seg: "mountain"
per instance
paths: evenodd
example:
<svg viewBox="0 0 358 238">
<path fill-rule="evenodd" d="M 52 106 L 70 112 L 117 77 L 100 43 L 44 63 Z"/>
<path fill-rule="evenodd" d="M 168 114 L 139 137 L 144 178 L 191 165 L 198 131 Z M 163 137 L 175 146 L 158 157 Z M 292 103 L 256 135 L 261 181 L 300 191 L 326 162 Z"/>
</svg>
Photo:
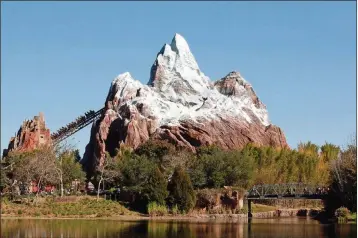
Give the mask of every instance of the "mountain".
<svg viewBox="0 0 358 238">
<path fill-rule="evenodd" d="M 9 143 L 8 148 L 3 150 L 3 157 L 7 156 L 8 152 L 13 151 L 30 151 L 39 147 L 43 145 L 48 145 L 53 143 L 51 138 L 50 131 L 46 126 L 44 117 L 43 113 L 40 112 L 38 116 L 36 116 L 31 120 L 25 120 L 18 131 L 15 136 L 10 139 Z"/>
<path fill-rule="evenodd" d="M 135 149 L 150 138 L 169 141 L 179 147 L 186 147 L 195 152 L 196 148 L 202 145 L 210 145 L 214 144 L 226 149 L 240 148 L 249 143 L 253 143 L 257 145 L 269 145 L 275 147 L 288 147 L 285 136 L 280 128 L 270 123 L 266 107 L 260 100 L 249 83 L 237 72 L 232 72 L 217 81 L 213 82 L 201 71 L 185 39 L 180 34 L 175 34 L 171 44 L 165 44 L 159 52 L 151 69 L 149 82 L 145 85 L 133 78 L 129 72 L 121 74 L 114 79 L 110 87 L 105 103 L 105 109 L 103 115 L 92 125 L 90 142 L 86 147 L 83 163 L 88 171 L 93 171 L 96 164 L 103 162 L 106 151 L 113 155 L 122 143 Z"/>
</svg>

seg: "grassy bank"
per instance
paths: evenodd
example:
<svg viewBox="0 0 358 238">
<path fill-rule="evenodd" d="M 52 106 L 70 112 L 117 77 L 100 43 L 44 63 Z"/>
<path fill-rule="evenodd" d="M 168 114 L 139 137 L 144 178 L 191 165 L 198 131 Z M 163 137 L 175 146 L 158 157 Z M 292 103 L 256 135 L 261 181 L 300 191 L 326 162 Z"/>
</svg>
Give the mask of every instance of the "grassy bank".
<svg viewBox="0 0 358 238">
<path fill-rule="evenodd" d="M 151 219 L 155 217 L 158 219 L 179 219 L 202 218 L 212 215 L 219 214 L 223 216 L 234 214 L 239 214 L 243 215 L 247 214 L 247 204 L 244 205 L 243 209 L 235 209 L 233 210 L 222 207 L 216 210 L 202 211 L 194 209 L 186 215 L 178 213 L 174 213 L 166 209 L 157 214 L 157 212 L 151 212 L 154 214 L 143 214 L 129 210 L 118 202 L 109 200 L 101 199 L 98 202 L 95 197 L 87 196 L 68 196 L 70 197 L 44 198 L 39 198 L 38 203 L 34 204 L 26 201 L 11 202 L 7 200 L 2 200 L 1 205 L 1 213 L 2 217 L 45 218 L 95 218 L 132 219 Z M 252 203 L 252 213 L 262 213 L 275 211 L 279 208 L 272 206 Z"/>
<path fill-rule="evenodd" d="M 22 217 L 79 217 L 83 218 L 100 217 L 108 217 L 124 215 L 135 215 L 138 214 L 129 210 L 117 202 L 101 199 L 98 202 L 95 198 L 88 196 L 84 196 L 82 197 L 67 197 L 62 199 L 58 198 L 40 198 L 37 204 L 29 203 L 16 203 L 5 200 L 1 201 L 1 215 L 5 217 L 11 216 Z"/>
</svg>

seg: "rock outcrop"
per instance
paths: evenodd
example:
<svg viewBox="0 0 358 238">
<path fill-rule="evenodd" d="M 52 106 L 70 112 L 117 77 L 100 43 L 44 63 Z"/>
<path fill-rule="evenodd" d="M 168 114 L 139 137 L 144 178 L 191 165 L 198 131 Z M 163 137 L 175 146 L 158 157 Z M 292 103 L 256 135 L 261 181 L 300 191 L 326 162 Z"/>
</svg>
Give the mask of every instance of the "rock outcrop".
<svg viewBox="0 0 358 238">
<path fill-rule="evenodd" d="M 288 147 L 285 137 L 281 129 L 269 122 L 266 106 L 261 102 L 250 84 L 237 72 L 232 72 L 220 80 L 213 82 L 201 72 L 197 63 L 185 39 L 177 33 L 170 44 L 165 44 L 159 52 L 151 69 L 149 82 L 145 85 L 136 80 L 127 72 L 116 77 L 111 84 L 105 103 L 105 110 L 101 118 L 93 124 L 90 141 L 86 148 L 83 163 L 88 171 L 93 171 L 96 165 L 102 163 L 107 151 L 112 154 L 122 144 L 135 148 L 150 138 L 170 141 L 180 147 L 186 147 L 195 152 L 196 148 L 203 145 L 210 145 L 214 144 L 226 149 L 240 148 L 249 143 L 253 143 L 257 145 L 270 145 L 276 147 Z"/>
<path fill-rule="evenodd" d="M 37 148 L 42 145 L 51 144 L 52 142 L 51 138 L 50 131 L 46 126 L 44 117 L 42 113 L 39 113 L 39 116 L 35 116 L 32 120 L 25 120 L 15 136 L 16 137 L 11 137 L 8 148 L 3 150 L 3 156 L 6 156 L 9 152 L 14 150 L 19 151 L 29 151 Z"/>
</svg>

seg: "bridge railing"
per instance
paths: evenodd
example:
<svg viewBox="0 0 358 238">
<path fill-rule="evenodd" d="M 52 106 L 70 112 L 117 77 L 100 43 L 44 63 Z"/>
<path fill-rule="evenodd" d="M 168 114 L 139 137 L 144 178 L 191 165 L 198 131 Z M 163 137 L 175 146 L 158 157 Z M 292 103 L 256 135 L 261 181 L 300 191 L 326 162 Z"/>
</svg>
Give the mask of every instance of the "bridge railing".
<svg viewBox="0 0 358 238">
<path fill-rule="evenodd" d="M 299 183 L 289 183 L 287 184 L 263 184 L 254 186 L 247 192 L 246 197 L 249 199 L 258 199 L 288 197 L 315 197 L 327 195 L 329 188 L 322 186 L 318 185 L 314 185 Z"/>
</svg>

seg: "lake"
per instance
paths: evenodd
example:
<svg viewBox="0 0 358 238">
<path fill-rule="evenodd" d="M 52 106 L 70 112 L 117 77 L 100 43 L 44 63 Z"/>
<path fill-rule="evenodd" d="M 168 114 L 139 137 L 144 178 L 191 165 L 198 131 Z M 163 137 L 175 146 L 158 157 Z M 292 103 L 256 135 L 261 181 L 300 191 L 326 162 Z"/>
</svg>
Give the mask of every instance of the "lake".
<svg viewBox="0 0 358 238">
<path fill-rule="evenodd" d="M 79 238 L 103 238 L 126 237 L 140 238 L 144 237 L 157 238 L 177 237 L 192 238 L 220 238 L 218 237 L 228 238 L 232 237 L 239 238 L 306 238 L 310 237 L 315 238 L 321 238 L 325 237 L 334 238 L 350 238 L 357 237 L 357 233 L 356 224 L 336 224 L 324 225 L 312 219 L 294 217 L 296 218 L 255 219 L 250 223 L 246 221 L 237 221 L 193 220 L 189 221 L 159 220 L 128 221 L 112 220 L 93 220 L 71 219 L 12 219 L 14 218 L 1 219 L 1 238 L 40 238 L 44 237 Z"/>
</svg>

